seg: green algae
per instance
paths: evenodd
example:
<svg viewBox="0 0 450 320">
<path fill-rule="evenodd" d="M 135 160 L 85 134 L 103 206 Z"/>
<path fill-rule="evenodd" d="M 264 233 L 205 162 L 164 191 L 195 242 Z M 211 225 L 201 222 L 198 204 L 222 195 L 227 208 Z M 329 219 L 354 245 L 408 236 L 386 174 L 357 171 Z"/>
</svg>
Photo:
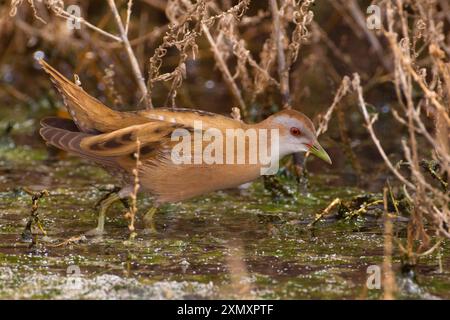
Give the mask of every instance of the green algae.
<svg viewBox="0 0 450 320">
<path fill-rule="evenodd" d="M 112 207 L 107 217 L 106 228 L 107 234 L 101 238 L 80 238 L 62 245 L 65 240 L 78 237 L 96 225 L 95 203 L 115 181 L 101 169 L 86 161 L 71 157 L 48 161 L 44 144 L 17 146 L 12 136 L 2 140 L 0 144 L 0 298 L 30 298 L 37 299 L 82 298 L 86 299 L 129 298 L 181 299 L 190 297 L 205 298 L 242 298 L 232 286 L 247 284 L 251 298 L 293 299 L 381 298 L 382 289 L 367 290 L 367 266 L 383 264 L 383 224 L 376 210 L 347 221 L 337 219 L 336 210 L 311 228 L 306 227 L 334 198 L 349 199 L 365 192 L 354 187 L 343 187 L 336 175 L 310 175 L 308 194 L 304 195 L 296 193 L 295 181 L 283 175 L 279 178 L 293 196 L 273 199 L 270 192 L 264 189 L 262 181 L 257 181 L 246 189 L 219 192 L 189 201 L 163 206 L 155 216 L 156 232 L 145 232 L 142 215 L 151 205 L 151 199 L 144 195 L 138 198 L 137 237 L 130 241 L 123 205 L 118 204 Z M 446 241 L 441 249 L 441 273 L 436 253 L 419 260 L 412 286 L 401 273 L 401 255 L 396 251 L 393 262 L 398 281 L 406 284 L 399 294 L 398 298 L 450 298 L 449 245 Z M 47 233 L 46 237 L 35 227 L 35 244 L 21 243 L 20 236 L 30 212 L 31 200 L 29 195 L 22 191 L 22 187 L 38 190 L 47 189 L 51 195 L 39 201 L 38 214 Z M 233 283 L 233 256 L 246 267 L 239 284 Z M 81 287 L 71 288 L 70 266 L 79 267 Z M 401 220 L 395 222 L 396 231 L 403 231 L 407 223 Z M 28 125 L 19 126 L 22 134 L 31 130 Z M 234 256 L 237 247 L 241 255 Z"/>
</svg>

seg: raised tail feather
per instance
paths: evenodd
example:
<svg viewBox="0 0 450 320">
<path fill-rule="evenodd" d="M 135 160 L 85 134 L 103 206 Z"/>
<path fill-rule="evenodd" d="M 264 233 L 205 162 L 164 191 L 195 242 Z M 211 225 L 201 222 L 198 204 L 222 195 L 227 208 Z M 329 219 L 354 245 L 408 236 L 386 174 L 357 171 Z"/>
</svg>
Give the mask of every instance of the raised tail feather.
<svg viewBox="0 0 450 320">
<path fill-rule="evenodd" d="M 82 149 L 80 146 L 81 141 L 86 138 L 92 136 L 91 134 L 80 132 L 75 124 L 72 120 L 53 117 L 46 118 L 41 121 L 42 128 L 40 130 L 40 134 L 47 143 L 58 148 L 66 151 L 89 159 L 103 165 L 116 167 L 117 165 L 114 158 L 110 157 L 100 157 L 87 151 Z"/>
<path fill-rule="evenodd" d="M 106 106 L 98 100 L 87 93 L 79 86 L 69 80 L 46 62 L 42 58 L 39 62 L 47 74 L 49 74 L 52 81 L 64 99 L 65 105 L 79 130 L 86 133 L 110 132 L 121 128 L 130 122 L 136 124 L 135 116 L 131 114 L 115 111 Z"/>
</svg>

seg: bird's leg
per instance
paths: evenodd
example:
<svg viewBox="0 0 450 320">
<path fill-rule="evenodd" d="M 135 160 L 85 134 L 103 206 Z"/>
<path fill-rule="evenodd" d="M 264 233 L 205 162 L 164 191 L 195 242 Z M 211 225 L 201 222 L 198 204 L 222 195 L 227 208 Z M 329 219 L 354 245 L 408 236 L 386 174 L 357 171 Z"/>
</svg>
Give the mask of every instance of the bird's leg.
<svg viewBox="0 0 450 320">
<path fill-rule="evenodd" d="M 116 192 L 110 192 L 107 196 L 102 198 L 99 203 L 99 207 L 98 224 L 96 228 L 87 232 L 86 235 L 92 236 L 101 235 L 104 233 L 104 228 L 106 213 L 113 203 L 117 201 L 122 200 L 119 195 L 116 190 Z"/>
<path fill-rule="evenodd" d="M 117 201 L 121 201 L 121 202 L 127 210 L 130 208 L 127 197 L 131 196 L 130 195 L 130 190 L 131 190 L 130 186 L 126 186 L 122 188 L 118 187 L 115 187 L 108 193 L 97 202 L 96 207 L 100 207 L 99 208 L 98 224 L 96 228 L 87 232 L 86 235 L 91 236 L 95 236 L 104 234 L 104 227 L 106 215 L 107 210 Z"/>
<path fill-rule="evenodd" d="M 117 186 L 113 186 L 113 188 L 103 189 L 99 189 L 102 191 L 108 191 L 103 197 L 99 199 L 95 205 L 95 208 L 99 208 L 102 202 L 112 195 L 113 194 L 115 193 L 117 194 L 121 189 L 121 188 Z"/>
<path fill-rule="evenodd" d="M 154 216 L 158 209 L 158 205 L 154 205 L 145 213 L 144 218 L 144 223 L 146 227 L 146 229 L 152 232 L 156 232 L 156 230 L 154 222 Z"/>
</svg>

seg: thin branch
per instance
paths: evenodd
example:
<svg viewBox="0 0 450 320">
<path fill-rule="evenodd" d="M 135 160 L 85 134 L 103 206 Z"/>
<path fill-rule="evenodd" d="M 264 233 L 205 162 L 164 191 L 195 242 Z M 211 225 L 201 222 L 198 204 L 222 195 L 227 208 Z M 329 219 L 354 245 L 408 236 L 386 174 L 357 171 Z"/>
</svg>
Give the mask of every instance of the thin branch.
<svg viewBox="0 0 450 320">
<path fill-rule="evenodd" d="M 114 1 L 115 0 L 108 0 L 108 2 L 113 14 L 120 32 L 121 38 L 131 64 L 132 70 L 136 80 L 139 88 L 142 94 L 142 100 L 144 100 L 146 108 L 149 109 L 151 108 L 149 101 L 148 91 L 145 82 L 144 77 L 143 77 L 136 57 L 132 49 L 129 41 L 123 24 Z"/>
<path fill-rule="evenodd" d="M 393 232 L 394 228 L 393 223 L 388 211 L 388 202 L 387 198 L 388 188 L 385 187 L 383 191 L 384 215 L 384 254 L 382 268 L 384 277 L 383 282 L 384 286 L 383 287 L 383 298 L 386 300 L 394 300 L 396 290 L 395 275 L 392 270 L 393 238 Z"/>
<path fill-rule="evenodd" d="M 317 136 L 319 136 L 327 131 L 329 122 L 334 111 L 338 105 L 339 103 L 348 92 L 350 88 L 350 84 L 351 84 L 349 76 L 345 76 L 342 81 L 341 84 L 336 93 L 333 101 L 331 106 L 330 106 L 325 114 L 320 120 L 320 122 L 317 131 Z"/>
<path fill-rule="evenodd" d="M 366 21 L 365 17 L 360 8 L 356 0 L 352 0 L 348 1 L 343 1 L 348 8 L 351 14 L 358 25 L 363 31 L 380 60 L 388 71 L 390 68 L 389 62 L 384 54 L 383 49 L 378 39 L 375 35 L 375 33 L 371 32 L 367 27 Z"/>
<path fill-rule="evenodd" d="M 277 47 L 277 62 L 280 87 L 282 98 L 283 107 L 290 109 L 291 107 L 291 101 L 289 83 L 289 71 L 286 64 L 286 59 L 284 50 L 283 39 L 283 34 L 281 28 L 280 14 L 278 7 L 277 0 L 269 0 L 271 11 L 272 11 L 275 42 Z"/>
<path fill-rule="evenodd" d="M 359 74 L 355 73 L 352 83 L 353 89 L 357 92 L 358 102 L 366 123 L 366 127 L 369 132 L 372 139 L 379 152 L 386 164 L 398 179 L 411 189 L 414 190 L 417 188 L 401 174 L 395 167 L 389 159 L 384 150 L 380 142 L 375 133 L 373 128 L 373 124 L 377 119 L 370 116 L 367 110 L 366 104 L 363 97 L 362 88 L 360 84 L 360 79 Z"/>
<path fill-rule="evenodd" d="M 233 95 L 239 104 L 240 105 L 241 113 L 245 120 L 247 108 L 245 101 L 244 101 L 240 91 L 235 82 L 224 60 L 222 55 L 219 50 L 216 43 L 213 38 L 206 24 L 202 22 L 201 26 L 203 31 L 205 34 L 213 52 L 217 63 L 218 68 L 220 69 L 224 77 L 225 81 L 229 87 Z"/>
<path fill-rule="evenodd" d="M 341 204 L 342 200 L 339 198 L 335 198 L 324 210 L 319 213 L 317 213 L 314 220 L 307 225 L 308 229 L 309 228 L 313 226 L 326 215 L 330 213 L 333 208 Z"/>
<path fill-rule="evenodd" d="M 127 11 L 125 27 L 125 33 L 128 37 L 128 33 L 130 21 L 132 10 L 133 1 L 131 0 L 129 0 L 127 6 Z"/>
<path fill-rule="evenodd" d="M 119 37 L 108 32 L 100 28 L 99 28 L 85 20 L 83 17 L 76 16 L 67 12 L 67 11 L 61 9 L 53 8 L 52 8 L 56 15 L 61 17 L 67 20 L 75 21 L 85 25 L 87 27 L 92 30 L 97 32 L 102 35 L 121 43 L 123 40 Z"/>
</svg>

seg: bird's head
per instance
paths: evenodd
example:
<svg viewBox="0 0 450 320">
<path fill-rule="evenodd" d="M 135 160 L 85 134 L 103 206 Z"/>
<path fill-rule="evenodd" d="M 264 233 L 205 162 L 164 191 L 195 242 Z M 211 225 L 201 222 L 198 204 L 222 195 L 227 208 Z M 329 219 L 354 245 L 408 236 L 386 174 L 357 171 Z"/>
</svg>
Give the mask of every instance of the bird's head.
<svg viewBox="0 0 450 320">
<path fill-rule="evenodd" d="M 271 128 L 279 128 L 279 151 L 281 157 L 290 154 L 301 152 L 309 152 L 319 158 L 330 164 L 333 163 L 332 162 L 329 156 L 319 143 L 313 123 L 306 115 L 294 110 L 283 110 L 271 116 L 264 121 L 265 125 Z"/>
</svg>

